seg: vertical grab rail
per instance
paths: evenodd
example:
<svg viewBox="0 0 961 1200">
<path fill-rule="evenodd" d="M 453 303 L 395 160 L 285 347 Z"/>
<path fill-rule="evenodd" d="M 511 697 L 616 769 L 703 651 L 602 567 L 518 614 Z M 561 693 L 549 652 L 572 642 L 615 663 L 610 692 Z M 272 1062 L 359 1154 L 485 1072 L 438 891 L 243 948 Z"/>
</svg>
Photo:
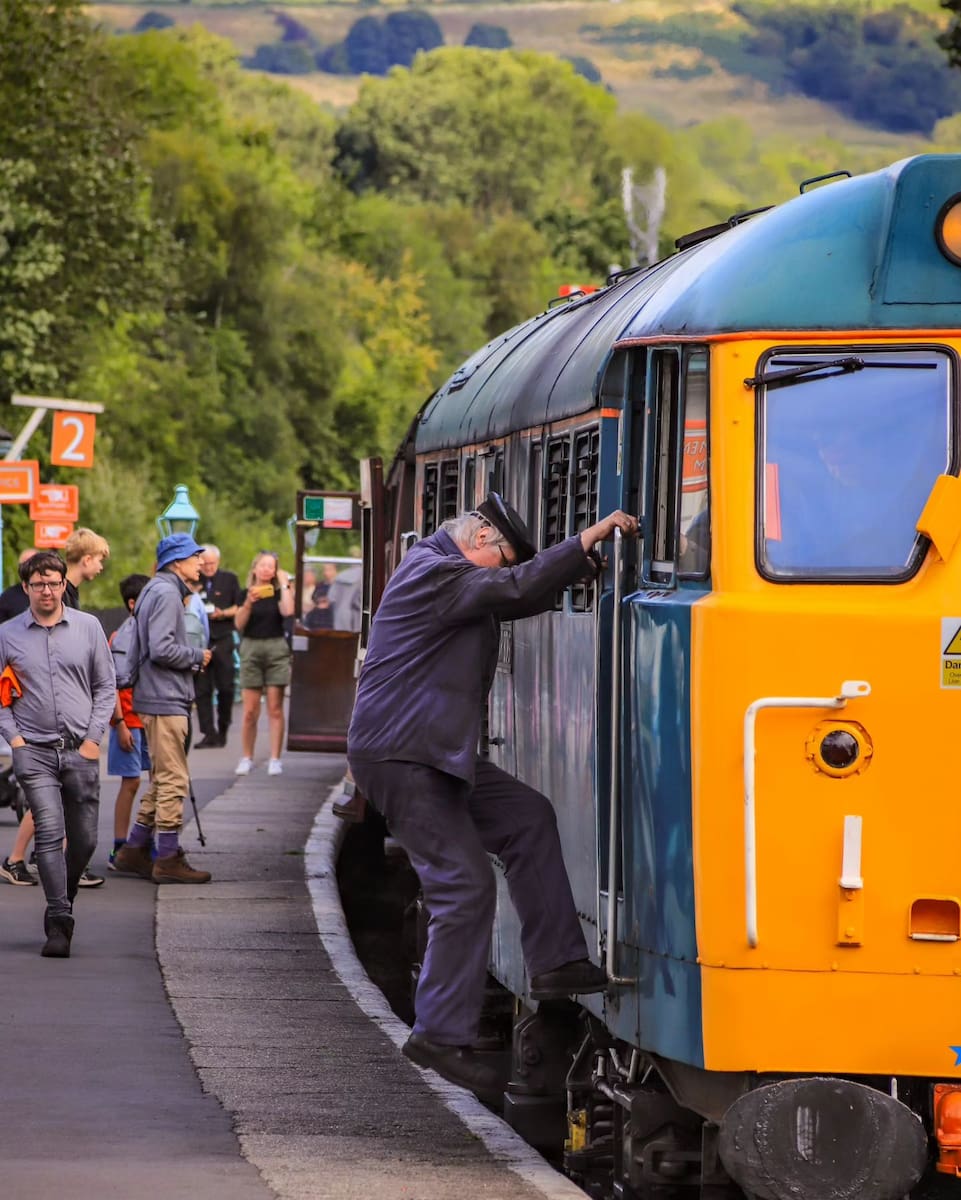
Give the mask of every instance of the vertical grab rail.
<svg viewBox="0 0 961 1200">
<path fill-rule="evenodd" d="M 607 939 L 605 964 L 609 982 L 616 984 L 631 984 L 634 980 L 616 975 L 617 904 L 619 876 L 618 836 L 620 821 L 621 781 L 620 770 L 622 651 L 623 539 L 621 529 L 615 528 L 614 533 L 612 648 L 612 675 L 610 782 L 608 861 Z"/>
</svg>

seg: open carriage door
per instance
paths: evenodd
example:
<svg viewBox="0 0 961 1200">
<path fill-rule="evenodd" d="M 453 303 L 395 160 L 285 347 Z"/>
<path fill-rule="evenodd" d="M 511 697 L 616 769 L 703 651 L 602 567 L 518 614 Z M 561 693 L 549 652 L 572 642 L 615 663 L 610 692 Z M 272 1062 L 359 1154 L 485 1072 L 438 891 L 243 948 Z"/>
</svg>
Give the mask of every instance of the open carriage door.
<svg viewBox="0 0 961 1200">
<path fill-rule="evenodd" d="M 287 741 L 287 749 L 344 753 L 355 690 L 355 669 L 364 612 L 364 583 L 361 562 L 362 515 L 361 496 L 357 493 L 312 490 L 298 492 L 296 514 L 296 588 L 292 643 L 293 654 Z"/>
<path fill-rule="evenodd" d="M 385 586 L 387 549 L 384 504 L 383 466 L 380 457 L 361 460 L 361 489 L 360 498 L 362 569 L 362 603 L 360 636 L 357 657 L 357 672 L 364 659 L 369 640 L 371 624 Z"/>
<path fill-rule="evenodd" d="M 708 476 L 708 353 L 706 347 L 687 344 L 634 349 L 628 377 L 624 455 L 625 505 L 642 516 L 642 536 L 637 546 L 621 543 L 612 557 L 614 569 L 620 568 L 612 630 L 600 653 L 608 655 L 611 699 L 607 733 L 610 766 L 600 782 L 609 784 L 609 803 L 599 805 L 598 839 L 600 887 L 599 921 L 606 964 L 611 977 L 645 977 L 653 971 L 650 997 L 642 987 L 638 1020 L 642 1029 L 651 1023 L 658 990 L 692 986 L 688 975 L 697 955 L 693 921 L 691 667 L 693 606 L 710 591 L 710 526 Z"/>
</svg>

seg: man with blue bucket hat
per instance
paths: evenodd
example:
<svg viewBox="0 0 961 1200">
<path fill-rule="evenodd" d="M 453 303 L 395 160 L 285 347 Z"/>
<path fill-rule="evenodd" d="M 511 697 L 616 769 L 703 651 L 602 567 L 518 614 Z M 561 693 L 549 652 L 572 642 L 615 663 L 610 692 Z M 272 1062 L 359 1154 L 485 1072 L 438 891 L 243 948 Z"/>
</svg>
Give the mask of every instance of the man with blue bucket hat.
<svg viewBox="0 0 961 1200">
<path fill-rule="evenodd" d="M 115 854 L 115 871 L 147 878 L 156 883 L 199 884 L 209 882 L 211 873 L 191 868 L 180 845 L 184 802 L 190 791 L 186 746 L 189 713 L 194 697 L 194 678 L 208 664 L 212 651 L 192 646 L 186 635 L 183 600 L 199 577 L 202 549 L 190 534 L 178 533 L 163 538 L 157 545 L 157 572 L 140 594 L 134 612 L 137 629 L 136 662 L 130 665 L 133 678 L 133 707 L 143 721 L 152 766 L 149 788 L 141 800 L 139 811 L 126 843 Z M 152 862 L 149 848 L 151 838 L 155 838 L 157 858 Z"/>
</svg>

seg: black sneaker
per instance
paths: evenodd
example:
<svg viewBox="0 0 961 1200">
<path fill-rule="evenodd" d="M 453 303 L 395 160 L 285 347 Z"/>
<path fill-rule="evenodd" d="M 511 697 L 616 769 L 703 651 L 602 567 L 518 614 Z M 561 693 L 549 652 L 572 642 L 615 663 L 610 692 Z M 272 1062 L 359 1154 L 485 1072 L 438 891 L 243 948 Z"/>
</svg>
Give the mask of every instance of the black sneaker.
<svg viewBox="0 0 961 1200">
<path fill-rule="evenodd" d="M 37 886 L 38 880 L 30 873 L 22 859 L 12 863 L 9 858 L 4 858 L 0 870 L 0 875 L 10 883 L 19 886 Z"/>
<path fill-rule="evenodd" d="M 95 874 L 88 869 L 83 872 L 78 882 L 78 886 L 90 888 L 102 886 L 105 881 L 104 877 Z"/>
</svg>

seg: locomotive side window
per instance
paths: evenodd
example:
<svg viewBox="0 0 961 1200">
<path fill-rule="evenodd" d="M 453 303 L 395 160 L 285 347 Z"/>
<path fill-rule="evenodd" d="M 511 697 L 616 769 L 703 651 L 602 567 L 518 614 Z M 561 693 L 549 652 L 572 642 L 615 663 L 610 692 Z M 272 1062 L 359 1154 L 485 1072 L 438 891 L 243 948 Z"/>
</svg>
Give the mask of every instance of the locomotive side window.
<svg viewBox="0 0 961 1200">
<path fill-rule="evenodd" d="M 550 439 L 547 446 L 546 476 L 544 486 L 544 548 L 565 540 L 567 533 L 568 494 L 570 463 L 570 437 L 566 435 Z"/>
<path fill-rule="evenodd" d="M 673 578 L 676 535 L 677 500 L 679 392 L 679 357 L 676 352 L 658 352 L 653 360 L 653 396 L 655 405 L 653 431 L 653 472 L 651 578 L 657 581 L 669 581 Z"/>
<path fill-rule="evenodd" d="M 423 502 L 422 515 L 422 536 L 426 537 L 433 533 L 438 528 L 437 513 L 438 487 L 438 463 L 425 464 L 424 473 Z"/>
<path fill-rule="evenodd" d="M 476 460 L 473 456 L 464 461 L 463 476 L 463 488 L 462 511 L 472 511 L 476 507 L 475 490 L 476 468 Z"/>
<path fill-rule="evenodd" d="M 498 450 L 494 453 L 491 463 L 488 479 L 488 491 L 494 491 L 503 496 L 504 490 L 504 450 Z"/>
<path fill-rule="evenodd" d="M 541 442 L 533 443 L 530 450 L 529 465 L 527 524 L 536 545 L 540 546 L 540 519 L 543 489 L 542 470 L 542 447 Z"/>
<path fill-rule="evenodd" d="M 684 363 L 684 412 L 678 553 L 678 575 L 682 578 L 703 578 L 707 573 L 710 561 L 710 529 L 708 463 L 708 360 L 706 351 L 698 350 L 690 353 Z"/>
<path fill-rule="evenodd" d="M 438 524 L 450 518 L 457 516 L 458 506 L 459 462 L 455 459 L 442 462 L 441 467 L 438 512 Z"/>
<path fill-rule="evenodd" d="M 590 526 L 597 519 L 598 483 L 599 431 L 594 428 L 581 431 L 575 434 L 572 484 L 571 491 L 572 521 L 571 533 L 578 533 Z M 594 583 L 576 583 L 571 590 L 571 606 L 573 611 L 589 611 L 593 608 L 594 592 Z"/>
<path fill-rule="evenodd" d="M 953 457 L 951 361 L 947 353 L 931 349 L 894 348 L 840 351 L 833 347 L 828 350 L 778 351 L 766 360 L 756 380 L 759 395 L 758 564 L 763 575 L 779 581 L 855 579 L 889 581 L 908 578 L 919 567 L 924 543 L 915 526 L 938 475 L 950 471 Z"/>
</svg>

